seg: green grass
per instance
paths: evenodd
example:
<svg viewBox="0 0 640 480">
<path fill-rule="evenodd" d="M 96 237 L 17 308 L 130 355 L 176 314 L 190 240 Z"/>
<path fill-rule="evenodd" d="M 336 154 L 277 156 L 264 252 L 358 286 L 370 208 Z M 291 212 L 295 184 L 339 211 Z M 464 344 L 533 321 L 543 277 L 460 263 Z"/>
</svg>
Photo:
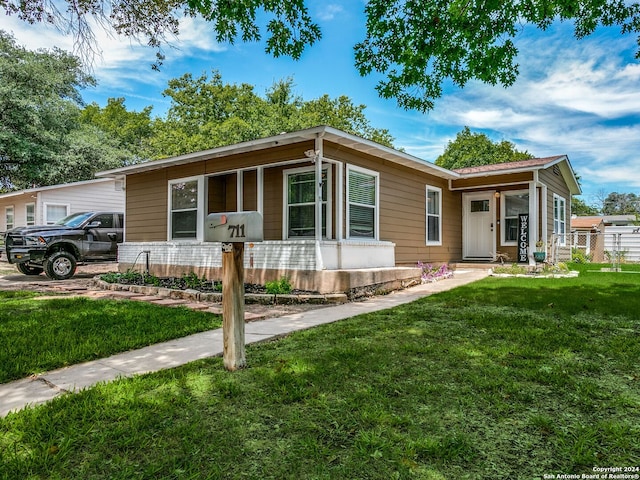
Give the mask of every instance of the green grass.
<svg viewBox="0 0 640 480">
<path fill-rule="evenodd" d="M 196 362 L 179 368 L 97 386 L 77 394 L 63 396 L 43 406 L 15 413 L 0 421 L 0 478 L 210 479 L 534 479 L 556 474 L 592 474 L 594 466 L 640 466 L 640 275 L 585 272 L 576 279 L 528 279 L 492 278 L 402 306 L 299 332 L 279 341 L 247 346 L 249 368 L 233 373 L 224 372 L 220 358 Z"/>
<path fill-rule="evenodd" d="M 215 328 L 221 327 L 221 317 L 209 313 L 197 312 L 184 308 L 169 308 L 141 302 L 106 300 L 94 300 L 83 298 L 38 299 L 36 294 L 29 292 L 0 291 L 0 346 L 0 383 L 29 376 L 33 374 L 72 364 L 104 357 L 120 352 Z"/>
</svg>

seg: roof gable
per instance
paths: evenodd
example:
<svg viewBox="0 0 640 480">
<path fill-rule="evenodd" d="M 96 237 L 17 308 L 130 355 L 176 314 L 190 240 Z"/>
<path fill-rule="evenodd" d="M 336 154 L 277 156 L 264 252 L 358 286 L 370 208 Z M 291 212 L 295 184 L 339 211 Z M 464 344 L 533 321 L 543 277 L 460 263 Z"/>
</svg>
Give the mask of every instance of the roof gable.
<svg viewBox="0 0 640 480">
<path fill-rule="evenodd" d="M 478 173 L 499 172 L 507 170 L 518 170 L 522 169 L 527 170 L 534 168 L 546 168 L 558 160 L 565 158 L 566 157 L 563 155 L 549 157 L 529 159 L 513 162 L 509 162 L 494 164 L 469 167 L 454 169 L 454 171 L 463 175 Z"/>
<path fill-rule="evenodd" d="M 454 171 L 462 176 L 462 178 L 469 178 L 486 176 L 494 174 L 506 174 L 519 172 L 543 170 L 557 165 L 572 195 L 580 194 L 581 190 L 574 171 L 566 155 L 558 155 L 549 157 L 529 159 L 513 162 L 509 162 L 456 169 Z"/>
</svg>

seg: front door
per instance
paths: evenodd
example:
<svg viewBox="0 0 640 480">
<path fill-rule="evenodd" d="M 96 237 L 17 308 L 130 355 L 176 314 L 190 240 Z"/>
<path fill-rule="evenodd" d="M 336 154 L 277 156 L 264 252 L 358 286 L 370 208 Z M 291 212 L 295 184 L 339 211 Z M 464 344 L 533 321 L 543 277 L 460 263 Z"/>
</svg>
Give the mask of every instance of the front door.
<svg viewBox="0 0 640 480">
<path fill-rule="evenodd" d="M 481 192 L 479 193 L 473 193 L 463 194 L 463 255 L 464 259 L 474 260 L 493 259 L 495 254 L 495 236 L 494 232 L 495 220 L 495 211 L 494 192 Z"/>
</svg>

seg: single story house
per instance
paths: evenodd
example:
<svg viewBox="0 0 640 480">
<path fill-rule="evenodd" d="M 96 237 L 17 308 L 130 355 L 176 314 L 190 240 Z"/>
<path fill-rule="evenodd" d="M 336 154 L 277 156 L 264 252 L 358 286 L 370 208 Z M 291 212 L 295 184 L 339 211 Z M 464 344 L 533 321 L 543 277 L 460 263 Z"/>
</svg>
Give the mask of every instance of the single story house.
<svg viewBox="0 0 640 480">
<path fill-rule="evenodd" d="M 15 227 L 35 225 L 49 225 L 73 213 L 82 211 L 103 210 L 124 211 L 125 205 L 125 195 L 123 181 L 111 178 L 103 178 L 57 185 L 33 188 L 0 194 L 0 211 L 2 215 L 0 219 L 0 232 L 4 232 Z"/>
<path fill-rule="evenodd" d="M 580 250 L 591 257 L 591 261 L 599 263 L 609 263 L 614 254 L 619 260 L 640 262 L 640 228 L 635 215 L 604 215 L 602 216 L 574 216 L 571 220 L 571 246 Z"/>
<path fill-rule="evenodd" d="M 571 246 L 580 250 L 594 262 L 600 263 L 605 261 L 605 225 L 603 217 L 591 216 L 572 216 L 571 221 Z"/>
<path fill-rule="evenodd" d="M 221 245 L 205 241 L 206 215 L 217 212 L 258 211 L 263 216 L 264 241 L 245 245 L 246 280 L 255 284 L 287 275 L 295 287 L 324 292 L 345 291 L 367 285 L 396 282 L 416 277 L 417 261 L 439 264 L 460 261 L 494 261 L 497 252 L 509 254 L 515 262 L 520 241 L 519 214 L 528 214 L 528 239 L 524 248 L 530 257 L 538 239 L 548 240 L 553 232 L 567 233 L 571 195 L 581 192 L 572 168 L 565 155 L 451 171 L 402 152 L 324 125 L 307 129 L 98 173 L 98 177 L 120 180 L 126 184 L 125 239 L 118 252 L 121 271 L 148 263 L 150 272 L 158 276 L 179 275 L 192 272 L 212 278 L 220 278 Z"/>
<path fill-rule="evenodd" d="M 572 216 L 572 227 L 574 223 L 574 219 L 577 223 L 577 225 L 587 224 L 590 222 L 593 224 L 598 224 L 602 222 L 604 228 L 601 232 L 605 231 L 607 227 L 624 226 L 633 226 L 637 221 L 636 215 L 631 214 L 626 214 L 622 215 L 612 215 L 590 216 Z"/>
</svg>

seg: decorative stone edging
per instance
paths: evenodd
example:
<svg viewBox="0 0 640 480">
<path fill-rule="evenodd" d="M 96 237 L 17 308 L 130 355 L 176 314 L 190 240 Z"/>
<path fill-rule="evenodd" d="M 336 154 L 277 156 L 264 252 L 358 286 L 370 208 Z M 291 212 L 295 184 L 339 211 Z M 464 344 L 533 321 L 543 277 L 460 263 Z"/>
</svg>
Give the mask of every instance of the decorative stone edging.
<svg viewBox="0 0 640 480">
<path fill-rule="evenodd" d="M 503 278 L 511 277 L 520 278 L 574 278 L 579 276 L 579 271 L 570 271 L 566 273 L 557 273 L 543 274 L 539 273 L 523 274 L 513 274 L 499 273 L 495 273 L 490 268 L 489 275 L 491 276 Z"/>
<path fill-rule="evenodd" d="M 92 279 L 91 285 L 102 290 L 121 291 L 127 291 L 152 296 L 175 299 L 182 299 L 203 302 L 218 303 L 222 303 L 222 294 L 218 292 L 201 292 L 197 290 L 191 289 L 180 290 L 161 287 L 142 285 L 131 285 L 116 283 L 111 283 L 101 280 L 98 275 Z M 245 303 L 254 304 L 264 304 L 266 305 L 276 303 L 283 305 L 294 304 L 339 304 L 348 302 L 348 298 L 346 294 L 335 293 L 337 294 L 299 294 L 295 295 L 253 294 L 245 294 Z"/>
</svg>

